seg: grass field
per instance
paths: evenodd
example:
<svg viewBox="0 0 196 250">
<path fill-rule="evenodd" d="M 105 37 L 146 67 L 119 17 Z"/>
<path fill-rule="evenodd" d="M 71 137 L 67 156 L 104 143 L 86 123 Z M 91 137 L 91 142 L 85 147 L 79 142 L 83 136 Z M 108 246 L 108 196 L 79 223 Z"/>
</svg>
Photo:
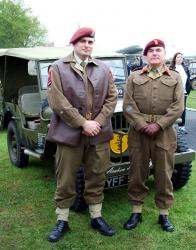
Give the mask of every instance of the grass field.
<svg viewBox="0 0 196 250">
<path fill-rule="evenodd" d="M 175 231 L 172 233 L 163 232 L 157 222 L 158 213 L 153 200 L 154 195 L 153 178 L 148 181 L 150 192 L 146 200 L 143 212 L 143 222 L 135 229 L 131 231 L 123 230 L 122 226 L 129 216 L 130 212 L 130 208 L 127 200 L 126 187 L 105 191 L 105 199 L 103 209 L 103 214 L 107 221 L 113 225 L 117 232 L 115 236 L 111 237 L 105 237 L 94 231 L 90 228 L 88 212 L 80 213 L 71 212 L 70 217 L 70 222 L 71 232 L 66 235 L 62 240 L 57 243 L 49 243 L 47 240 L 47 235 L 55 223 L 56 217 L 54 211 L 53 197 L 55 189 L 55 182 L 53 164 L 48 162 L 42 162 L 31 158 L 29 167 L 24 169 L 19 169 L 11 165 L 8 159 L 6 143 L 6 131 L 0 133 L 0 238 L 0 250 L 62 250 L 66 249 L 71 250 L 137 250 L 192 250 L 196 249 L 196 161 L 194 164 L 191 178 L 188 184 L 183 188 L 175 193 L 175 202 L 173 207 L 170 212 L 170 217 L 175 226 Z"/>
<path fill-rule="evenodd" d="M 188 95 L 187 103 L 187 107 L 190 108 L 196 109 L 196 90 L 192 90 L 189 96 Z"/>
</svg>

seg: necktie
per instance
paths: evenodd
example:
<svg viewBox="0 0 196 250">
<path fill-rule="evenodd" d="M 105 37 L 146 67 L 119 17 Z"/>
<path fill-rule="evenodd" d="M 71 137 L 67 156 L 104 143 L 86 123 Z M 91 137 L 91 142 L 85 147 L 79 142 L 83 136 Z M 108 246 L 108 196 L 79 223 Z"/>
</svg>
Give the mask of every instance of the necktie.
<svg viewBox="0 0 196 250">
<path fill-rule="evenodd" d="M 80 64 L 83 68 L 85 71 L 86 63 L 87 62 L 82 61 Z"/>
<path fill-rule="evenodd" d="M 155 74 L 158 73 L 158 69 L 156 68 L 152 68 L 152 72 Z"/>
</svg>

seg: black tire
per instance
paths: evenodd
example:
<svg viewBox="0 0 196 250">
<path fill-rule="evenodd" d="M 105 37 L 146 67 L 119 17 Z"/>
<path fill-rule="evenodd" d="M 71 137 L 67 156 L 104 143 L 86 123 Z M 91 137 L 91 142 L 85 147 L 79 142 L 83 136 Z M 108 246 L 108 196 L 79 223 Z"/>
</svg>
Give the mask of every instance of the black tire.
<svg viewBox="0 0 196 250">
<path fill-rule="evenodd" d="M 74 203 L 71 207 L 72 210 L 76 212 L 81 212 L 86 210 L 87 209 L 87 205 L 84 198 L 84 191 L 85 185 L 84 174 L 84 170 L 83 166 L 81 166 L 78 172 L 76 180 L 76 190 L 77 194 Z"/>
<path fill-rule="evenodd" d="M 189 148 L 187 144 L 185 137 L 184 139 L 184 134 L 178 130 L 177 133 L 177 147 L 176 152 L 179 153 L 183 152 L 187 152 Z"/>
<path fill-rule="evenodd" d="M 173 184 L 174 189 L 177 190 L 185 186 L 187 183 L 190 177 L 192 169 L 192 165 L 191 162 L 186 162 L 184 163 L 175 165 L 173 174 L 171 179 Z M 177 137 L 177 153 L 186 152 L 188 151 L 188 146 L 183 136 L 180 132 L 178 132 Z"/>
<path fill-rule="evenodd" d="M 9 156 L 11 163 L 17 167 L 22 168 L 28 166 L 29 156 L 24 154 L 24 150 L 22 147 L 16 124 L 14 121 L 10 121 L 8 125 L 7 134 L 7 143 Z"/>
<path fill-rule="evenodd" d="M 175 165 L 174 171 L 172 177 L 172 181 L 174 189 L 176 190 L 180 189 L 186 185 L 190 177 L 192 169 L 192 164 L 190 162 L 186 162 L 188 163 L 180 164 Z"/>
</svg>

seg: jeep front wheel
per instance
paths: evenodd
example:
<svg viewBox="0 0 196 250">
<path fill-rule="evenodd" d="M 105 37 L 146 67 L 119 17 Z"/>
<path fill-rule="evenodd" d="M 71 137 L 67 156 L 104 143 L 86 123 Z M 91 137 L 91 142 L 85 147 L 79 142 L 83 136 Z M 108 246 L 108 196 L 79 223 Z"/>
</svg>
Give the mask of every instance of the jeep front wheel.
<svg viewBox="0 0 196 250">
<path fill-rule="evenodd" d="M 24 150 L 22 147 L 19 135 L 17 129 L 16 123 L 14 121 L 10 121 L 8 125 L 7 134 L 7 140 L 8 150 L 9 156 L 11 163 L 17 167 L 22 168 L 27 166 L 28 164 L 29 156 L 24 154 Z"/>
<path fill-rule="evenodd" d="M 173 186 L 175 190 L 177 190 L 181 188 L 186 185 L 186 184 L 188 181 L 191 174 L 192 169 L 191 171 L 192 166 L 190 162 L 186 162 L 188 163 L 180 164 L 175 165 L 175 167 L 172 177 Z"/>
</svg>

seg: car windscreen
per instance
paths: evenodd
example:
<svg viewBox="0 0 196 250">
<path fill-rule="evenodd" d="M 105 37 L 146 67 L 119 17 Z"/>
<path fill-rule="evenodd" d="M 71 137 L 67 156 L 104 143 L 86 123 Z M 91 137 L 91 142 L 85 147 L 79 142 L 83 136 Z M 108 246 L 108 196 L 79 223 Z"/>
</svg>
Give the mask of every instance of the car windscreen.
<svg viewBox="0 0 196 250">
<path fill-rule="evenodd" d="M 111 71 L 113 76 L 114 81 L 116 85 L 124 83 L 126 80 L 125 68 L 124 67 L 123 59 L 119 58 L 114 58 L 116 59 L 102 59 L 103 62 L 107 64 Z"/>
<path fill-rule="evenodd" d="M 48 77 L 48 71 L 50 66 L 53 62 L 54 61 L 50 61 L 46 62 L 40 62 L 39 65 L 40 71 L 41 87 L 43 89 L 47 89 Z"/>
</svg>

